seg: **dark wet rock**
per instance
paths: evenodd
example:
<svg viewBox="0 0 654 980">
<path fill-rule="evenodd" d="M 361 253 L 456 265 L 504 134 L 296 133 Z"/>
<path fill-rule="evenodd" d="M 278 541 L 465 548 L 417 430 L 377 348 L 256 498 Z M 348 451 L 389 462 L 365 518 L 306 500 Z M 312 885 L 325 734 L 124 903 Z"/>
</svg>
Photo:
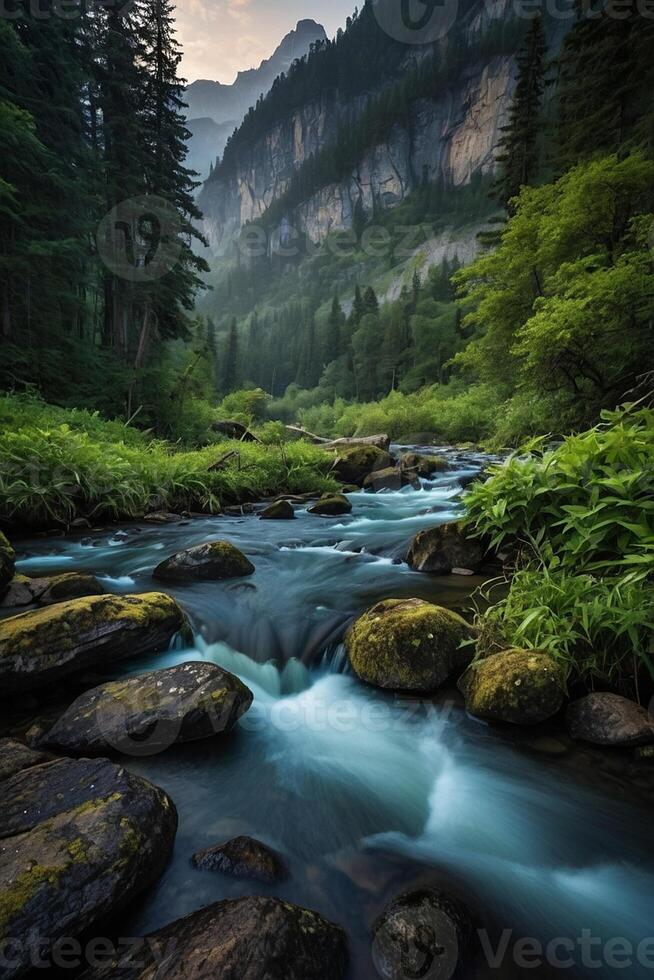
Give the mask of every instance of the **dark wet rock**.
<svg viewBox="0 0 654 980">
<path fill-rule="evenodd" d="M 13 967 L 3 970 L 3 978 L 17 975 L 27 968 L 31 945 L 27 937 L 35 934 L 40 938 L 44 955 L 60 937 L 77 937 L 100 920 L 117 911 L 158 879 L 170 858 L 177 825 L 176 807 L 162 790 L 106 760 L 77 760 L 61 759 L 22 770 L 0 783 L 0 942 L 9 937 L 15 940 Z"/>
<path fill-rule="evenodd" d="M 259 442 L 258 438 L 243 424 L 234 420 L 220 420 L 212 424 L 212 430 L 229 438 L 244 442 Z"/>
<path fill-rule="evenodd" d="M 0 597 L 3 595 L 12 579 L 15 571 L 15 553 L 13 548 L 4 534 L 0 530 Z"/>
<path fill-rule="evenodd" d="M 393 491 L 399 490 L 406 486 L 411 486 L 415 489 L 420 489 L 421 484 L 417 475 L 413 474 L 408 471 L 396 466 L 392 466 L 381 470 L 377 470 L 366 477 L 363 484 L 364 489 L 378 492 L 386 490 Z"/>
<path fill-rule="evenodd" d="M 245 897 L 216 903 L 175 922 L 152 934 L 138 957 L 118 959 L 83 975 L 85 980 L 152 980 L 156 974 L 168 980 L 290 980 L 342 980 L 347 964 L 347 944 L 344 931 L 318 914 L 275 898 L 261 897 Z M 155 951 L 171 950 L 163 971 L 155 956 Z"/>
<path fill-rule="evenodd" d="M 0 739 L 0 782 L 21 771 L 43 763 L 49 759 L 49 755 L 42 751 L 35 750 L 16 740 L 8 738 Z"/>
<path fill-rule="evenodd" d="M 437 574 L 450 574 L 455 568 L 478 573 L 483 563 L 485 550 L 478 540 L 467 536 L 460 523 L 453 522 L 419 532 L 412 541 L 407 557 L 408 565 L 416 571 Z"/>
<path fill-rule="evenodd" d="M 182 515 L 163 511 L 159 511 L 148 514 L 143 517 L 143 520 L 148 523 L 158 525 L 162 525 L 179 522 Z"/>
<path fill-rule="evenodd" d="M 344 495 L 340 494 L 331 494 L 323 497 L 313 505 L 307 509 L 307 513 L 318 516 L 338 516 L 348 514 L 352 511 L 352 505 Z"/>
<path fill-rule="evenodd" d="M 188 624 L 180 606 L 169 596 L 158 592 L 143 595 L 117 596 L 94 596 L 62 602 L 46 608 L 23 613 L 0 621 L 0 689 L 4 694 L 36 688 L 81 669 L 107 664 L 124 658 L 167 649 L 174 636 Z"/>
<path fill-rule="evenodd" d="M 371 446 L 386 452 L 389 450 L 391 440 L 387 434 L 377 434 L 372 436 L 362 437 L 344 437 L 327 442 L 323 444 L 324 448 L 330 450 L 338 450 L 356 447 L 364 447 Z"/>
<path fill-rule="evenodd" d="M 288 876 L 288 871 L 282 857 L 273 850 L 255 839 L 245 836 L 241 836 L 216 846 L 194 853 L 192 860 L 194 866 L 201 870 L 222 872 L 239 878 L 255 879 L 267 883 L 271 883 L 282 880 Z"/>
<path fill-rule="evenodd" d="M 355 622 L 346 636 L 346 647 L 350 662 L 358 677 L 370 684 L 384 689 L 431 692 L 435 690 L 454 674 L 463 670 L 473 657 L 472 646 L 460 646 L 473 637 L 472 628 L 458 614 L 419 599 L 388 599 L 377 604 Z"/>
<path fill-rule="evenodd" d="M 372 951 L 373 961 L 379 975 L 390 980 L 405 980 L 409 977 L 423 977 L 444 978 L 453 976 L 467 952 L 472 936 L 472 921 L 468 910 L 459 902 L 443 893 L 430 890 L 421 890 L 400 896 L 392 902 L 372 927 Z"/>
<path fill-rule="evenodd" d="M 552 657 L 543 651 L 533 650 L 509 649 L 478 661 L 471 666 L 459 681 L 459 688 L 465 698 L 467 710 L 476 717 L 521 725 L 534 725 L 553 717 L 561 708 L 565 700 L 566 688 L 563 671 Z"/>
<path fill-rule="evenodd" d="M 354 446 L 339 452 L 335 460 L 331 474 L 344 484 L 351 484 L 361 487 L 369 474 L 379 470 L 383 470 L 393 466 L 394 461 L 390 454 L 374 446 Z"/>
<path fill-rule="evenodd" d="M 113 750 L 127 754 L 146 755 L 158 753 L 177 743 L 193 741 L 229 732 L 251 705 L 253 696 L 249 689 L 235 676 L 213 664 L 188 662 L 178 666 L 104 684 L 86 692 L 76 699 L 40 742 L 45 747 L 62 751 L 97 755 Z"/>
<path fill-rule="evenodd" d="M 344 553 L 353 553 L 358 554 L 362 553 L 364 549 L 363 546 L 354 541 L 343 540 L 345 541 L 338 542 L 335 546 L 335 550 Z"/>
<path fill-rule="evenodd" d="M 405 470 L 412 471 L 421 477 L 427 478 L 436 473 L 441 473 L 449 470 L 449 462 L 445 457 L 421 454 L 416 452 L 406 452 L 400 458 L 400 465 Z"/>
<path fill-rule="evenodd" d="M 82 597 L 102 595 L 106 594 L 106 590 L 94 575 L 84 573 L 72 572 L 41 578 L 30 578 L 20 575 L 14 577 L 4 598 L 0 604 L 7 608 L 18 608 L 36 603 L 47 605 Z"/>
<path fill-rule="evenodd" d="M 201 544 L 178 553 L 167 559 L 154 569 L 153 575 L 155 579 L 174 582 L 218 580 L 223 580 L 247 576 L 254 573 L 255 567 L 240 550 L 227 541 L 214 541 Z"/>
<path fill-rule="evenodd" d="M 261 512 L 260 517 L 263 520 L 291 520 L 295 519 L 295 513 L 292 504 L 287 500 L 278 500 L 267 507 Z"/>
<path fill-rule="evenodd" d="M 598 745 L 609 746 L 637 746 L 654 742 L 654 726 L 647 710 L 636 703 L 614 693 L 594 692 L 569 705 L 566 718 L 569 731 L 573 738 Z"/>
</svg>

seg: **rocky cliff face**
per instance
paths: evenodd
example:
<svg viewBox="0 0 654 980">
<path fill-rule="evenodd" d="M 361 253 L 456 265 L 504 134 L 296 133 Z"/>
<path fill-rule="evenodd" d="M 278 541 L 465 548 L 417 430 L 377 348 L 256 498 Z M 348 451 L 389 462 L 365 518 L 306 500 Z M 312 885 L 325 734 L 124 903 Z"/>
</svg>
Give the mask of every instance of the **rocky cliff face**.
<svg viewBox="0 0 654 980">
<path fill-rule="evenodd" d="M 332 231 L 352 228 L 355 204 L 360 198 L 368 215 L 374 207 L 388 209 L 400 202 L 425 179 L 442 179 L 446 186 L 459 187 L 469 182 L 476 173 L 487 173 L 494 167 L 494 151 L 513 96 L 515 69 L 514 57 L 499 56 L 475 60 L 433 96 L 412 102 L 406 124 L 394 126 L 388 140 L 367 150 L 350 173 L 338 183 L 327 184 L 285 216 L 285 223 L 319 243 Z M 357 113 L 365 103 L 363 96 L 357 103 L 344 106 L 328 99 L 301 106 L 240 154 L 237 170 L 228 180 L 207 181 L 198 199 L 204 215 L 204 231 L 213 251 L 218 253 L 237 237 L 243 225 L 262 216 L 266 209 L 286 190 L 293 174 L 307 158 L 334 141 L 342 119 Z M 484 17 L 501 16 L 501 3 L 494 10 L 484 5 Z M 481 28 L 475 20 L 474 30 Z"/>
</svg>

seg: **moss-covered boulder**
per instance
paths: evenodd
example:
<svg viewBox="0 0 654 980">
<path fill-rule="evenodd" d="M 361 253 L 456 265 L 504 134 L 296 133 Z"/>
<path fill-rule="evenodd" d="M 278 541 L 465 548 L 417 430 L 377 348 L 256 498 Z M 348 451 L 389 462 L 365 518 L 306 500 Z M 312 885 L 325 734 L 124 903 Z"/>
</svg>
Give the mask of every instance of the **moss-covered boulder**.
<svg viewBox="0 0 654 980">
<path fill-rule="evenodd" d="M 371 445 L 358 445 L 339 451 L 332 469 L 332 475 L 345 484 L 353 484 L 361 487 L 368 475 L 375 471 L 386 469 L 394 465 L 394 461 L 388 452 Z"/>
<path fill-rule="evenodd" d="M 197 852 L 193 855 L 192 862 L 195 867 L 201 870 L 220 872 L 234 877 L 258 880 L 267 883 L 271 883 L 282 880 L 288 876 L 288 871 L 284 862 L 279 854 L 259 841 L 246 836 L 242 836 L 213 847 Z"/>
<path fill-rule="evenodd" d="M 0 531 L 0 599 L 5 592 L 14 575 L 15 569 L 15 553 L 13 548 L 4 534 Z"/>
<path fill-rule="evenodd" d="M 654 743 L 654 726 L 649 712 L 643 707 L 636 703 L 616 694 L 607 692 L 594 692 L 568 706 L 566 719 L 569 731 L 573 738 L 601 746 L 635 746 Z"/>
<path fill-rule="evenodd" d="M 156 567 L 153 574 L 155 579 L 168 582 L 211 581 L 224 580 L 249 576 L 255 572 L 255 567 L 239 549 L 227 541 L 220 540 L 204 543 L 175 554 Z"/>
<path fill-rule="evenodd" d="M 467 710 L 476 717 L 520 725 L 536 725 L 552 717 L 562 708 L 566 693 L 565 676 L 556 661 L 546 652 L 535 650 L 509 649 L 474 663 L 459 680 L 459 688 L 465 698 Z"/>
<path fill-rule="evenodd" d="M 379 976 L 395 980 L 405 980 L 409 977 L 450 977 L 459 974 L 458 969 L 465 957 L 472 938 L 472 920 L 469 912 L 460 902 L 441 892 L 424 889 L 397 897 L 374 923 L 372 929 L 372 957 Z"/>
<path fill-rule="evenodd" d="M 274 502 L 263 510 L 260 515 L 260 519 L 265 520 L 291 520 L 295 519 L 295 513 L 292 504 L 287 500 L 279 500 Z"/>
<path fill-rule="evenodd" d="M 44 609 L 23 613 L 0 621 L 0 691 L 4 694 L 36 688 L 81 669 L 94 666 L 102 666 L 121 659 L 167 649 L 174 636 L 188 625 L 183 610 L 171 597 L 159 592 L 144 595 L 87 597 L 59 603 Z"/>
<path fill-rule="evenodd" d="M 253 696 L 249 689 L 235 676 L 213 664 L 189 662 L 170 668 L 101 685 L 79 696 L 41 740 L 42 747 L 83 754 L 98 755 L 114 750 L 129 755 L 147 755 L 159 753 L 176 743 L 193 741 L 229 732 L 251 705 Z"/>
<path fill-rule="evenodd" d="M 384 689 L 429 692 L 436 690 L 452 675 L 464 669 L 472 659 L 472 647 L 460 645 L 471 639 L 473 634 L 472 628 L 458 614 L 419 599 L 387 599 L 377 604 L 355 622 L 346 636 L 346 648 L 351 665 L 359 678 L 370 684 Z"/>
<path fill-rule="evenodd" d="M 445 457 L 433 455 L 428 455 L 415 452 L 405 452 L 400 458 L 400 466 L 406 471 L 414 473 L 420 477 L 428 478 L 436 473 L 446 472 L 449 468 L 449 462 Z"/>
<path fill-rule="evenodd" d="M 137 895 L 156 881 L 170 858 L 177 825 L 175 806 L 162 790 L 106 760 L 95 761 L 62 759 L 20 770 L 0 784 L 0 948 L 11 938 L 11 965 L 3 967 L 2 977 L 13 977 L 28 969 L 32 937 L 36 934 L 44 956 L 61 937 L 76 937 L 128 904 Z"/>
<path fill-rule="evenodd" d="M 318 501 L 307 509 L 308 514 L 319 516 L 337 516 L 349 514 L 352 510 L 352 505 L 348 499 L 342 494 L 331 494 L 324 496 Z"/>
<path fill-rule="evenodd" d="M 87 573 L 72 572 L 41 578 L 30 578 L 20 575 L 15 575 L 0 605 L 9 608 L 18 608 L 36 603 L 43 605 L 49 605 L 76 598 L 106 594 L 106 590 L 95 576 Z"/>
<path fill-rule="evenodd" d="M 376 492 L 389 491 L 397 491 L 406 486 L 411 486 L 415 489 L 420 489 L 421 486 L 419 478 L 415 474 L 396 466 L 375 471 L 366 477 L 363 484 L 364 489 Z"/>
<path fill-rule="evenodd" d="M 216 903 L 174 922 L 149 936 L 139 953 L 127 962 L 110 961 L 83 975 L 85 980 L 115 979 L 122 980 L 152 980 L 156 976 L 171 980 L 207 979 L 237 980 L 340 980 L 344 977 L 347 963 L 347 944 L 344 931 L 317 913 L 271 897 L 245 897 Z M 161 950 L 168 951 L 164 970 L 161 963 Z"/>
<path fill-rule="evenodd" d="M 479 541 L 468 536 L 459 522 L 453 522 L 419 532 L 413 539 L 407 557 L 408 565 L 416 571 L 435 574 L 450 574 L 453 569 L 464 569 L 477 572 L 481 569 L 485 551 Z"/>
</svg>

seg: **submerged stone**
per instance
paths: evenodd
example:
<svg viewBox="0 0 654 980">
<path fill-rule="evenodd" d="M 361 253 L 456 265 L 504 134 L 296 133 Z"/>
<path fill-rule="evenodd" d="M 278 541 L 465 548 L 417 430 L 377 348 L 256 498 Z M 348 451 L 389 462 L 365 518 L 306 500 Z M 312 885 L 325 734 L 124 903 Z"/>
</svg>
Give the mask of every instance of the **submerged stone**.
<svg viewBox="0 0 654 980">
<path fill-rule="evenodd" d="M 456 569 L 478 572 L 482 566 L 484 555 L 484 549 L 478 540 L 468 537 L 459 522 L 452 522 L 419 532 L 413 539 L 407 557 L 408 565 L 416 571 L 437 574 L 450 574 Z"/>
<path fill-rule="evenodd" d="M 137 957 L 118 958 L 84 974 L 85 980 L 152 980 L 158 973 L 167 980 L 188 980 L 192 977 L 220 980 L 340 980 L 344 978 L 347 961 L 347 944 L 344 931 L 317 913 L 274 898 L 262 897 L 245 897 L 218 902 L 177 921 L 150 935 Z M 155 955 L 162 949 L 170 951 L 163 970 Z"/>
<path fill-rule="evenodd" d="M 274 502 L 263 510 L 260 515 L 260 519 L 265 520 L 291 520 L 295 519 L 295 514 L 294 509 L 290 501 L 286 500 L 279 500 Z"/>
<path fill-rule="evenodd" d="M 0 690 L 3 694 L 37 688 L 51 681 L 87 667 L 100 666 L 125 658 L 167 649 L 174 636 L 188 625 L 183 609 L 169 596 L 159 592 L 141 595 L 86 597 L 59 603 L 50 607 L 20 614 L 0 621 Z"/>
<path fill-rule="evenodd" d="M 255 572 L 255 567 L 242 552 L 229 542 L 220 540 L 201 544 L 178 553 L 165 560 L 155 568 L 153 575 L 155 579 L 174 582 L 220 580 L 249 576 Z"/>
<path fill-rule="evenodd" d="M 170 858 L 177 825 L 177 813 L 170 799 L 161 789 L 106 760 L 59 760 L 26 768 L 0 783 L 0 946 L 11 939 L 11 965 L 3 968 L 3 977 L 14 977 L 28 969 L 32 947 L 30 937 L 38 936 L 37 947 L 45 957 L 59 938 L 75 938 L 120 909 L 157 880 Z"/>
<path fill-rule="evenodd" d="M 242 836 L 216 846 L 194 853 L 192 860 L 194 866 L 201 870 L 221 872 L 235 877 L 259 880 L 268 883 L 279 881 L 287 877 L 288 873 L 285 863 L 278 853 L 255 839 L 246 836 Z"/>
<path fill-rule="evenodd" d="M 473 664 L 459 681 L 459 688 L 465 698 L 467 711 L 481 718 L 521 725 L 534 725 L 553 717 L 563 706 L 566 691 L 565 678 L 562 670 L 553 658 L 544 651 L 516 649 L 511 649 L 492 655 Z"/>
<path fill-rule="evenodd" d="M 101 685 L 77 698 L 41 741 L 43 746 L 68 752 L 99 754 L 112 750 L 129 755 L 148 755 L 163 751 L 176 743 L 192 741 L 229 732 L 251 705 L 253 698 L 251 691 L 235 676 L 213 664 L 190 662 L 166 669 Z"/>
<path fill-rule="evenodd" d="M 436 690 L 452 675 L 466 668 L 473 656 L 473 647 L 461 645 L 473 637 L 473 629 L 459 614 L 419 599 L 388 599 L 377 604 L 354 623 L 346 637 L 346 648 L 351 665 L 360 679 L 375 686 L 386 689 L 430 692 Z"/>
<path fill-rule="evenodd" d="M 636 703 L 616 694 L 605 692 L 594 692 L 571 704 L 567 711 L 567 726 L 573 738 L 604 746 L 637 746 L 654 742 L 654 726 L 647 710 Z"/>
<path fill-rule="evenodd" d="M 318 516 L 338 516 L 348 514 L 352 511 L 352 505 L 348 499 L 343 494 L 326 495 L 307 509 L 307 513 Z"/>
</svg>

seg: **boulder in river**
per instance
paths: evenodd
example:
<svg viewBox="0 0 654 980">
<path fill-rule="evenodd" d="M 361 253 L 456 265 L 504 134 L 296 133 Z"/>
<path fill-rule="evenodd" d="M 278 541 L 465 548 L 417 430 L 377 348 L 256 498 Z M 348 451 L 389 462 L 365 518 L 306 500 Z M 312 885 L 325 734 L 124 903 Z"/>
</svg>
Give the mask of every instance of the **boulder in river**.
<svg viewBox="0 0 654 980">
<path fill-rule="evenodd" d="M 129 755 L 150 755 L 163 751 L 176 743 L 193 741 L 229 732 L 251 705 L 253 698 L 251 691 L 235 676 L 213 664 L 188 662 L 174 667 L 104 684 L 80 695 L 41 740 L 41 746 L 63 751 L 96 755 L 112 750 Z"/>
<path fill-rule="evenodd" d="M 386 469 L 394 465 L 394 461 L 390 454 L 372 445 L 353 446 L 339 452 L 332 468 L 332 473 L 342 484 L 353 484 L 361 487 L 368 475 L 376 471 Z"/>
<path fill-rule="evenodd" d="M 143 520 L 148 523 L 156 525 L 165 525 L 180 522 L 182 519 L 182 515 L 165 511 L 155 511 L 144 516 Z"/>
<path fill-rule="evenodd" d="M 47 753 L 29 747 L 23 743 L 11 738 L 2 738 L 0 742 L 0 782 L 8 778 L 18 772 L 47 761 L 51 758 Z"/>
<path fill-rule="evenodd" d="M 223 980 L 342 980 L 347 964 L 347 944 L 344 931 L 317 913 L 271 897 L 245 897 L 218 902 L 172 923 L 151 935 L 138 954 L 116 959 L 82 975 L 85 980 L 151 980 L 156 976 L 171 980 L 188 980 L 192 977 Z M 164 965 L 156 959 L 162 950 L 168 952 Z"/>
<path fill-rule="evenodd" d="M 307 513 L 317 516 L 338 516 L 348 514 L 352 511 L 352 505 L 348 499 L 343 494 L 327 494 L 307 509 Z"/>
<path fill-rule="evenodd" d="M 88 667 L 105 666 L 113 661 L 167 649 L 173 637 L 188 625 L 183 609 L 169 596 L 159 592 L 141 595 L 84 597 L 0 620 L 0 689 L 4 694 L 37 688 L 55 679 Z"/>
<path fill-rule="evenodd" d="M 449 468 L 449 462 L 445 457 L 433 455 L 427 455 L 414 452 L 405 452 L 400 458 L 400 464 L 403 470 L 413 472 L 420 477 L 429 478 L 432 474 L 446 472 Z"/>
<path fill-rule="evenodd" d="M 654 726 L 647 710 L 636 703 L 614 693 L 602 692 L 594 692 L 569 705 L 567 712 L 567 721 L 568 729 L 573 738 L 601 746 L 638 746 L 654 742 Z"/>
<path fill-rule="evenodd" d="M 366 477 L 363 484 L 364 489 L 378 492 L 386 490 L 392 491 L 396 491 L 406 486 L 411 486 L 415 489 L 420 489 L 421 485 L 417 475 L 411 473 L 399 467 L 394 466 L 375 471 Z"/>
<path fill-rule="evenodd" d="M 413 539 L 407 557 L 408 564 L 415 571 L 437 574 L 449 574 L 455 569 L 466 569 L 477 573 L 482 566 L 485 552 L 479 540 L 469 537 L 465 532 L 460 522 L 451 522 L 446 524 L 419 532 Z"/>
<path fill-rule="evenodd" d="M 374 686 L 386 689 L 428 692 L 436 690 L 452 675 L 466 668 L 473 656 L 472 646 L 461 644 L 472 639 L 473 630 L 465 620 L 454 612 L 416 598 L 412 599 L 387 599 L 374 606 L 354 623 L 346 637 L 346 648 L 351 665 L 360 679 Z"/>
<path fill-rule="evenodd" d="M 221 872 L 235 877 L 258 880 L 267 883 L 271 883 L 282 880 L 288 876 L 288 871 L 282 858 L 278 853 L 255 839 L 245 836 L 241 836 L 224 843 L 195 853 L 192 859 L 193 865 L 200 870 Z"/>
<path fill-rule="evenodd" d="M 106 595 L 106 590 L 94 575 L 80 572 L 72 572 L 41 578 L 31 578 L 17 574 L 12 581 L 6 594 L 0 605 L 9 608 L 18 608 L 36 603 L 43 605 L 51 605 L 56 603 L 86 596 Z"/>
<path fill-rule="evenodd" d="M 0 530 L 0 597 L 2 597 L 14 575 L 15 567 L 15 553 L 13 548 L 4 534 Z"/>
<path fill-rule="evenodd" d="M 373 925 L 372 957 L 378 974 L 389 980 L 405 980 L 409 977 L 448 978 L 455 974 L 468 949 L 472 934 L 472 924 L 470 914 L 462 904 L 441 892 L 424 889 L 397 897 Z"/>
<path fill-rule="evenodd" d="M 28 968 L 35 941 L 36 951 L 46 955 L 58 940 L 79 936 L 123 907 L 157 880 L 169 860 L 177 826 L 177 815 L 173 803 L 161 789 L 109 761 L 60 759 L 19 770 L 0 784 L 0 946 L 11 939 L 5 950 L 3 977 L 17 976 Z"/>
<path fill-rule="evenodd" d="M 520 725 L 533 725 L 541 723 L 557 714 L 564 702 L 566 691 L 565 677 L 561 668 L 547 652 L 536 650 L 510 649 L 492 655 L 473 664 L 459 681 L 459 688 L 464 696 L 467 710 L 476 717 Z"/>
<path fill-rule="evenodd" d="M 167 559 L 155 568 L 153 575 L 155 579 L 172 582 L 201 581 L 216 581 L 249 576 L 255 572 L 255 567 L 240 550 L 227 541 L 219 540 L 201 544 L 178 553 Z"/>
<path fill-rule="evenodd" d="M 287 500 L 279 500 L 272 503 L 261 512 L 260 519 L 265 520 L 291 520 L 295 519 L 295 513 L 292 504 Z"/>
</svg>

